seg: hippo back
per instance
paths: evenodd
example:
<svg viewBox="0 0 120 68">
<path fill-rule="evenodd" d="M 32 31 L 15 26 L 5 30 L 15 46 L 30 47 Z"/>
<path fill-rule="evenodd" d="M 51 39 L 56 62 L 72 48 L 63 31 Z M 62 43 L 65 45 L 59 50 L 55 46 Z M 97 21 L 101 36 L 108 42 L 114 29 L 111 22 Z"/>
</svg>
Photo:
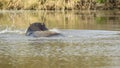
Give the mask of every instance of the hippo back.
<svg viewBox="0 0 120 68">
<path fill-rule="evenodd" d="M 26 33 L 27 36 L 29 36 L 33 34 L 33 32 L 38 31 L 45 31 L 49 29 L 47 28 L 46 27 L 44 23 L 36 22 L 31 24 L 30 25 L 27 30 Z"/>
</svg>

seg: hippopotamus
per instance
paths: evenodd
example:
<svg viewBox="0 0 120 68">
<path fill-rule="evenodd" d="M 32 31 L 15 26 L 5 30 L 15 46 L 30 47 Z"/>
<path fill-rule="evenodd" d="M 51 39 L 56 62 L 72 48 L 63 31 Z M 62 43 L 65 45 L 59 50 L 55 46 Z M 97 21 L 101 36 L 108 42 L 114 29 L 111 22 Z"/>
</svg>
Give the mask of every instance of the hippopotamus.
<svg viewBox="0 0 120 68">
<path fill-rule="evenodd" d="M 60 34 L 60 33 L 52 31 L 49 30 L 44 23 L 36 22 L 31 24 L 30 25 L 27 30 L 26 32 L 26 36 L 40 37 L 47 37 L 56 35 Z"/>
</svg>

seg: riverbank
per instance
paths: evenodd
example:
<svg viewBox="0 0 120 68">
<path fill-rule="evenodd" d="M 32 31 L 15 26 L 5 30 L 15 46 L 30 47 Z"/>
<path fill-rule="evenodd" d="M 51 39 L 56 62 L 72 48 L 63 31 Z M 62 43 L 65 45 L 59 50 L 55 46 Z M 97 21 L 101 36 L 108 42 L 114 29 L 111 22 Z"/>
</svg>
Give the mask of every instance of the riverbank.
<svg viewBox="0 0 120 68">
<path fill-rule="evenodd" d="M 99 10 L 103 9 L 101 10 L 114 9 L 120 9 L 120 1 L 118 0 L 113 0 L 113 2 L 105 1 L 107 2 L 102 3 L 97 0 L 90 0 L 92 1 L 88 0 L 0 0 L 0 9 L 3 10 L 97 10 L 95 9 Z"/>
</svg>

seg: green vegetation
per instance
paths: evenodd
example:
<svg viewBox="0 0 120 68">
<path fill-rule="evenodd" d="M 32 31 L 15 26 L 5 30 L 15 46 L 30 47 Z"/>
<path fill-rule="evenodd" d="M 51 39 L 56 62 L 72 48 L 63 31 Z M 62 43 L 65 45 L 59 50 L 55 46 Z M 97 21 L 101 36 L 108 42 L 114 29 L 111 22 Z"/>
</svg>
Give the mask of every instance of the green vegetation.
<svg viewBox="0 0 120 68">
<path fill-rule="evenodd" d="M 96 2 L 101 3 L 105 3 L 107 1 L 105 0 L 96 0 Z"/>
</svg>

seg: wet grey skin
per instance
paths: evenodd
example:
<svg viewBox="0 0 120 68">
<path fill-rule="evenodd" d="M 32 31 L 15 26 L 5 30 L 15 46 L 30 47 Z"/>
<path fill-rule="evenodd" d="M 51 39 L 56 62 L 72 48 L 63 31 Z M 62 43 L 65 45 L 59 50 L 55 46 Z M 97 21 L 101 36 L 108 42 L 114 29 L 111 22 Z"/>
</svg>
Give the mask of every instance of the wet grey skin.
<svg viewBox="0 0 120 68">
<path fill-rule="evenodd" d="M 30 24 L 30 25 L 27 30 L 26 32 L 26 36 L 40 37 L 48 37 L 56 35 L 57 35 L 61 34 L 56 32 L 50 31 L 49 31 L 47 27 L 46 27 L 44 23 L 37 22 Z"/>
<path fill-rule="evenodd" d="M 49 37 L 57 35 L 60 35 L 60 33 L 58 33 L 50 31 L 37 31 L 33 32 L 33 35 L 31 36 L 36 37 Z"/>
</svg>

